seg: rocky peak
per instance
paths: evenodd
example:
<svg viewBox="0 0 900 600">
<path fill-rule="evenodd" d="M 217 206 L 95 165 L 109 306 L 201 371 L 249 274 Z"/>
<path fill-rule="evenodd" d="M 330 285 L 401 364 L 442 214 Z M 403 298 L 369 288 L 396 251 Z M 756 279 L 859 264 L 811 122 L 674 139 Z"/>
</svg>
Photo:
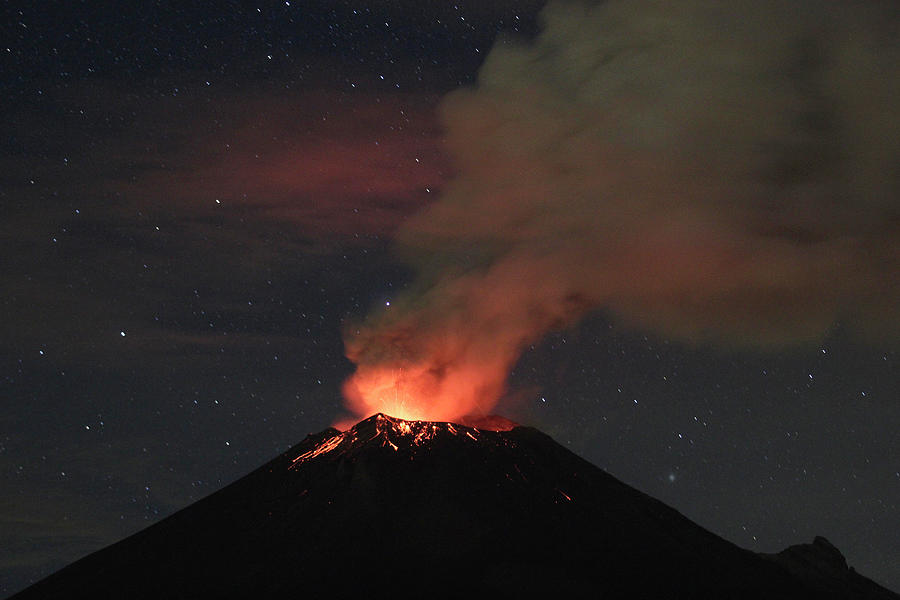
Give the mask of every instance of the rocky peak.
<svg viewBox="0 0 900 600">
<path fill-rule="evenodd" d="M 335 429 L 327 430 L 318 443 L 304 451 L 293 459 L 293 468 L 315 458 L 325 456 L 332 457 L 343 456 L 360 450 L 365 447 L 378 446 L 396 451 L 409 452 L 430 442 L 453 437 L 470 440 L 476 442 L 486 437 L 495 442 L 502 433 L 518 426 L 513 421 L 494 415 L 484 417 L 463 419 L 466 424 L 443 422 L 408 420 L 393 417 L 379 412 L 342 432 Z"/>
</svg>

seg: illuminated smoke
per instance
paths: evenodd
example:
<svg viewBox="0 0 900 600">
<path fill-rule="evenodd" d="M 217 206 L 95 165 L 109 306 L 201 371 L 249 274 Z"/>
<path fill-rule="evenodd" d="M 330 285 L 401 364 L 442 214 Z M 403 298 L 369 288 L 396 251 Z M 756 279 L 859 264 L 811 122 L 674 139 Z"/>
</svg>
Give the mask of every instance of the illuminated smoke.
<svg viewBox="0 0 900 600">
<path fill-rule="evenodd" d="M 507 373 L 524 348 L 551 330 L 571 325 L 589 311 L 600 308 L 632 325 L 689 341 L 761 346 L 799 343 L 821 338 L 838 321 L 856 331 L 896 332 L 900 305 L 900 123 L 895 106 L 900 93 L 896 3 L 741 0 L 735 2 L 624 0 L 595 4 L 556 2 L 544 9 L 542 34 L 532 42 L 499 41 L 486 60 L 475 87 L 451 93 L 440 106 L 450 152 L 460 172 L 436 202 L 404 224 L 396 238 L 398 254 L 418 272 L 409 292 L 346 333 L 347 355 L 359 368 L 344 387 L 351 409 L 362 416 L 381 409 L 406 417 L 445 419 L 487 411 L 503 392 Z"/>
</svg>

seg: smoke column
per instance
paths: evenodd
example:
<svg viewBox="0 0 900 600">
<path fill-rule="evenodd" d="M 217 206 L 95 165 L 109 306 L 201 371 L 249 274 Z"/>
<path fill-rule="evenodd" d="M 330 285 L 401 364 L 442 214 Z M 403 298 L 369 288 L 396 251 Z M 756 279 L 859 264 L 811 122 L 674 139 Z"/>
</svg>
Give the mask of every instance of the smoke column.
<svg viewBox="0 0 900 600">
<path fill-rule="evenodd" d="M 894 336 L 900 319 L 900 159 L 898 11 L 896 2 L 842 2 L 790 0 L 684 1 L 614 0 L 602 3 L 551 2 L 542 13 L 542 33 L 531 42 L 498 41 L 479 73 L 477 85 L 448 94 L 440 108 L 450 153 L 460 172 L 435 202 L 402 226 L 396 238 L 396 254 L 414 268 L 418 276 L 404 296 L 345 331 L 346 353 L 358 369 L 343 387 L 350 409 L 361 416 L 380 410 L 409 418 L 447 419 L 488 411 L 504 390 L 507 373 L 525 347 L 555 329 L 573 325 L 589 311 L 601 309 L 631 325 L 690 342 L 774 347 L 820 339 L 837 321 L 857 332 Z"/>
</svg>

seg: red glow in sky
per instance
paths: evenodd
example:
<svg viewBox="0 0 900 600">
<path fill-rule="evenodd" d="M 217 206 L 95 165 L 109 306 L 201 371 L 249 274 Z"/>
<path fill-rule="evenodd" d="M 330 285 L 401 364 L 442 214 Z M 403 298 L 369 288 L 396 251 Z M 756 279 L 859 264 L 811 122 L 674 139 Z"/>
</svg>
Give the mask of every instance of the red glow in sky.
<svg viewBox="0 0 900 600">
<path fill-rule="evenodd" d="M 380 412 L 406 420 L 456 421 L 467 415 L 484 415 L 492 407 L 503 390 L 503 380 L 506 368 L 484 365 L 457 365 L 451 368 L 441 368 L 432 362 L 421 361 L 417 363 L 404 362 L 394 366 L 387 364 L 360 365 L 357 371 L 344 385 L 344 393 L 349 408 L 358 415 L 365 416 Z"/>
</svg>

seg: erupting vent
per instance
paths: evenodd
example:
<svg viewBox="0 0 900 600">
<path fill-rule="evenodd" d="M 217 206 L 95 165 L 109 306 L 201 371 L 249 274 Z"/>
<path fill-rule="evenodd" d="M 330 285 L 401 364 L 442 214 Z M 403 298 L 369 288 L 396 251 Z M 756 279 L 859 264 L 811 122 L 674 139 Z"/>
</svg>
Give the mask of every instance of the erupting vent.
<svg viewBox="0 0 900 600">
<path fill-rule="evenodd" d="M 305 462 L 317 457 L 334 453 L 341 455 L 372 444 L 390 448 L 395 451 L 414 449 L 431 440 L 447 436 L 457 436 L 477 442 L 487 433 L 495 442 L 501 439 L 495 432 L 508 431 L 518 426 L 513 421 L 494 415 L 483 417 L 463 419 L 464 424 L 444 422 L 405 420 L 378 413 L 343 432 L 333 429 L 333 433 L 314 447 L 293 459 L 291 468 L 295 468 Z"/>
</svg>

